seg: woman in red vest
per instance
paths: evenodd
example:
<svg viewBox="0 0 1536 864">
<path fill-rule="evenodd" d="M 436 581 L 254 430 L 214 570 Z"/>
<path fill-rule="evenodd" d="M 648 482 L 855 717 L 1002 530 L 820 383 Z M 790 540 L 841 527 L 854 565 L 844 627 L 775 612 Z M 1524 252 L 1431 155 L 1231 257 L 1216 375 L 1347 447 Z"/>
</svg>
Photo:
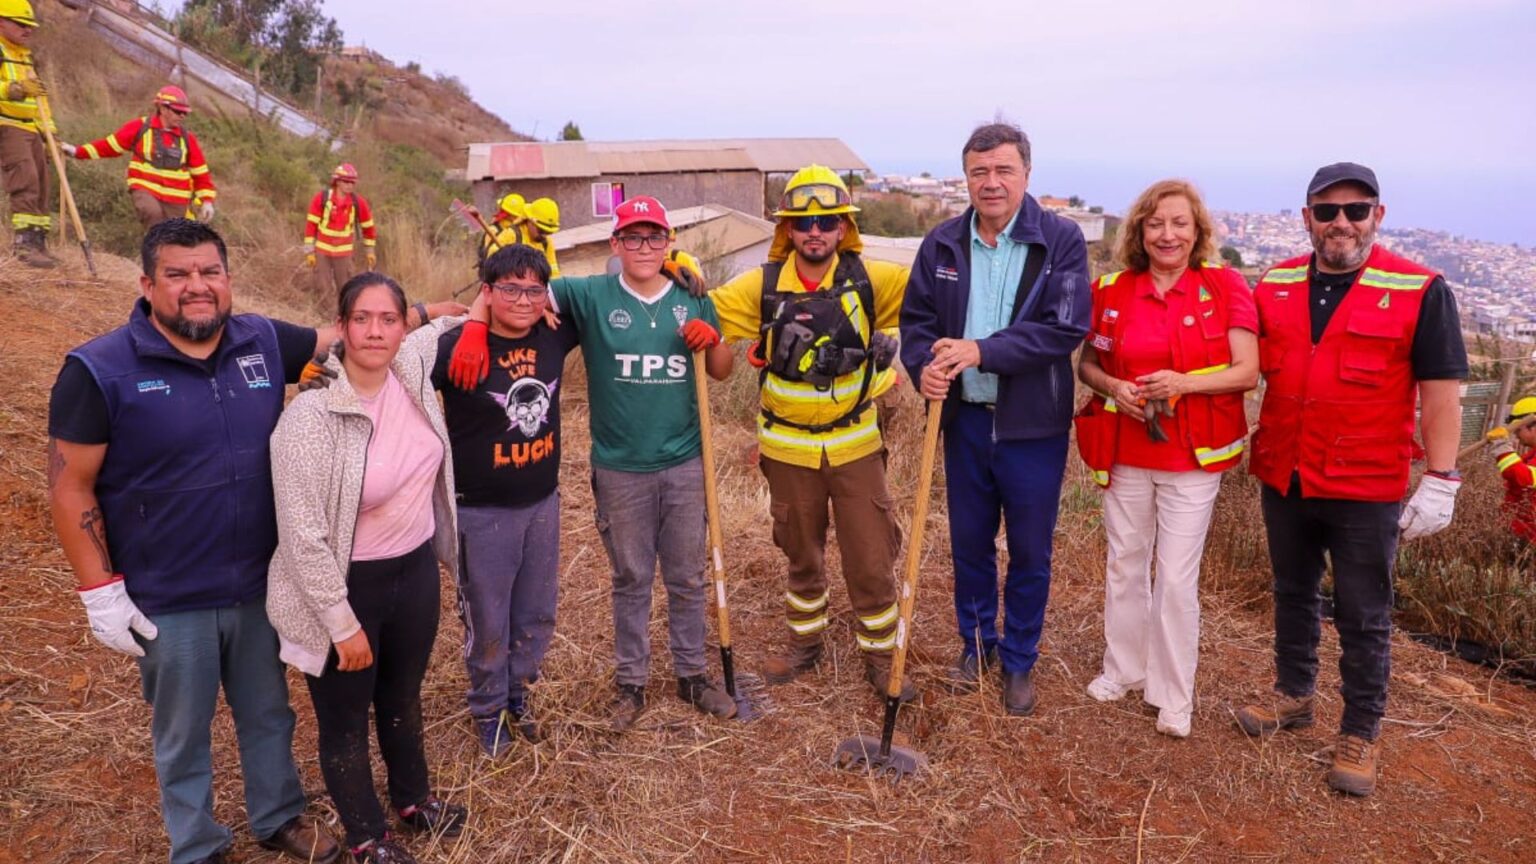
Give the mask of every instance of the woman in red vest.
<svg viewBox="0 0 1536 864">
<path fill-rule="evenodd" d="M 1095 394 L 1076 418 L 1079 450 L 1102 488 L 1108 552 L 1103 672 L 1087 688 L 1098 701 L 1116 701 L 1132 690 L 1143 690 L 1145 701 L 1159 708 L 1157 731 L 1182 738 L 1190 733 L 1199 637 L 1198 577 L 1204 543 L 1223 471 L 1240 463 L 1247 429 L 1242 393 L 1254 387 L 1258 378 L 1257 315 L 1250 287 L 1237 271 L 1212 262 L 1214 233 L 1210 216 L 1197 191 L 1185 180 L 1163 180 L 1144 191 L 1132 207 L 1120 233 L 1116 257 L 1127 269 L 1103 276 L 1094 283 L 1092 326 L 1079 361 L 1079 377 Z"/>
</svg>

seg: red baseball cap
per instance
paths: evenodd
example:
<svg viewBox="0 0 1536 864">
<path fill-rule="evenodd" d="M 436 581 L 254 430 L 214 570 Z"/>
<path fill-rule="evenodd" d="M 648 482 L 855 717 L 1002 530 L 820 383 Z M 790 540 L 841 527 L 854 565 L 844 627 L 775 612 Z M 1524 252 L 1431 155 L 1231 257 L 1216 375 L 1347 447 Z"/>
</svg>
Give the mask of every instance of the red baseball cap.
<svg viewBox="0 0 1536 864">
<path fill-rule="evenodd" d="M 648 223 L 657 225 L 666 230 L 671 231 L 665 208 L 656 198 L 642 195 L 627 199 L 615 208 L 613 229 L 615 233 L 631 225 L 639 223 Z"/>
</svg>

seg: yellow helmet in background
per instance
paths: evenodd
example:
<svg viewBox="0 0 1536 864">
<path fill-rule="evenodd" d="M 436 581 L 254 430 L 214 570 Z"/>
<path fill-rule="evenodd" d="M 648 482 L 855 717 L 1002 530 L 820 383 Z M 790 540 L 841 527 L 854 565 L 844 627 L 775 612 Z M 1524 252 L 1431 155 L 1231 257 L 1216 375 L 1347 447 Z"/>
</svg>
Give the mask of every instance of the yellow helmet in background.
<svg viewBox="0 0 1536 864">
<path fill-rule="evenodd" d="M 515 221 L 525 218 L 525 202 L 522 195 L 515 193 L 511 193 L 501 198 L 498 203 L 499 211 L 497 215 L 498 220 L 504 215 Z"/>
<path fill-rule="evenodd" d="M 790 221 L 796 217 L 822 215 L 843 215 L 844 235 L 838 245 L 838 252 L 862 253 L 862 239 L 852 214 L 859 212 L 859 208 L 853 205 L 848 187 L 835 171 L 823 165 L 811 164 L 795 172 L 787 182 L 778 209 L 772 214 L 778 219 L 768 255 L 769 261 L 786 261 L 793 247 L 790 231 Z"/>
<path fill-rule="evenodd" d="M 27 0 L 0 0 L 0 18 L 10 19 L 23 26 L 36 28 L 38 24 L 32 4 Z"/>
<path fill-rule="evenodd" d="M 1536 413 L 1536 396 L 1527 396 L 1516 401 L 1512 406 L 1506 422 L 1511 423 L 1515 422 Z"/>
<path fill-rule="evenodd" d="M 813 164 L 798 170 L 787 182 L 778 208 L 772 215 L 779 217 L 824 214 L 846 214 L 859 212 L 859 208 L 853 205 L 850 192 L 844 182 L 835 171 L 825 166 Z"/>
<path fill-rule="evenodd" d="M 550 234 L 560 231 L 560 215 L 557 203 L 549 198 L 540 198 L 527 203 L 524 213 L 525 217 L 539 228 L 543 233 Z"/>
</svg>

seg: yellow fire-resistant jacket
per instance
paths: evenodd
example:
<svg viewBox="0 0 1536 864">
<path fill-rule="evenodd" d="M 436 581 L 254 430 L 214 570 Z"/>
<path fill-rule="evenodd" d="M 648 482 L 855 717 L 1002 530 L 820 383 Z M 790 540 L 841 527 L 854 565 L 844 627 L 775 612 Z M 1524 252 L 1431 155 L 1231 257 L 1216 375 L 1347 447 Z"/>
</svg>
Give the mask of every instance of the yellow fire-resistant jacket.
<svg viewBox="0 0 1536 864">
<path fill-rule="evenodd" d="M 811 468 L 821 467 L 823 454 L 830 465 L 842 465 L 879 451 L 882 446 L 875 405 L 871 404 L 854 424 L 818 434 L 782 424 L 769 424 L 763 414 L 758 416 L 758 439 L 762 456 L 786 463 Z M 760 393 L 763 407 L 781 418 L 806 425 L 829 423 L 845 415 L 860 391 L 865 373 L 863 366 L 836 379 L 830 389 L 820 390 L 808 383 L 788 381 L 770 373 L 766 376 Z M 722 326 L 722 336 L 728 341 L 752 340 L 760 337 L 763 269 L 754 267 L 710 292 Z M 865 259 L 864 264 L 874 293 L 874 327 L 897 338 L 900 311 L 910 269 L 893 263 Z M 785 293 L 806 291 L 796 271 L 796 256 L 792 251 L 779 274 L 777 290 Z M 846 310 L 867 343 L 869 336 L 867 310 L 860 310 L 857 291 L 842 294 Z M 876 374 L 866 397 L 871 400 L 890 389 L 897 379 L 894 366 Z M 838 263 L 835 258 L 817 289 L 828 289 Z"/>
<path fill-rule="evenodd" d="M 9 99 L 9 87 L 11 83 L 36 77 L 34 69 L 31 50 L 0 39 L 0 125 L 9 126 L 37 134 L 40 113 L 36 97 L 27 97 L 17 100 Z"/>
</svg>

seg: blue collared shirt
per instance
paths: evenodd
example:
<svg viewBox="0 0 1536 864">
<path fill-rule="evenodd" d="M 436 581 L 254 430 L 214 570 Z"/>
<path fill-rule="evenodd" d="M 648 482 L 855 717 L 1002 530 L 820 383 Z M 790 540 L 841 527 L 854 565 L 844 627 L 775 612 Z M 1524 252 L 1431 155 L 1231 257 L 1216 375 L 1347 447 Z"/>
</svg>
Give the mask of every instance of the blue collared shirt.
<svg viewBox="0 0 1536 864">
<path fill-rule="evenodd" d="M 981 340 L 1007 327 L 1028 256 L 1028 245 L 1016 241 L 1010 236 L 1018 216 L 1017 211 L 997 237 L 995 246 L 989 246 L 980 238 L 977 215 L 973 212 L 970 229 L 971 241 L 971 263 L 970 286 L 964 333 L 965 340 Z M 998 389 L 998 375 L 969 367 L 961 373 L 962 399 L 972 402 L 996 403 Z"/>
</svg>

